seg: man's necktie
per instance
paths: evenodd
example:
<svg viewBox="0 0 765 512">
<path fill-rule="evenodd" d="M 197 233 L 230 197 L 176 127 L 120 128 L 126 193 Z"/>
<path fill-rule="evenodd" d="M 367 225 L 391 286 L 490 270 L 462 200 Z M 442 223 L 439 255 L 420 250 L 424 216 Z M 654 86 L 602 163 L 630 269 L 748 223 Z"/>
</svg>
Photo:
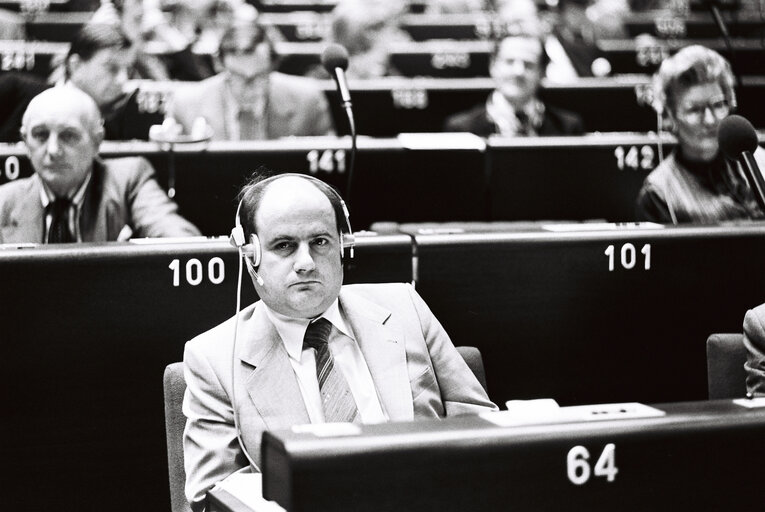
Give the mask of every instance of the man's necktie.
<svg viewBox="0 0 765 512">
<path fill-rule="evenodd" d="M 518 134 L 525 135 L 530 135 L 531 131 L 530 120 L 528 115 L 523 111 L 516 111 L 516 117 L 518 121 Z"/>
<path fill-rule="evenodd" d="M 321 318 L 309 324 L 304 337 L 304 347 L 310 347 L 316 349 L 316 369 L 324 414 L 326 422 L 353 422 L 358 416 L 357 407 L 346 380 L 340 371 L 334 367 L 334 362 L 328 344 L 328 339 L 333 325 L 326 318 Z"/>
<path fill-rule="evenodd" d="M 238 118 L 240 133 L 240 140 L 253 140 L 258 139 L 258 121 L 252 108 L 243 108 L 239 111 Z"/>
<path fill-rule="evenodd" d="M 63 198 L 58 198 L 50 204 L 51 222 L 48 238 L 48 243 L 70 243 L 75 241 L 70 229 L 69 222 L 69 216 L 71 204 L 70 200 Z"/>
</svg>

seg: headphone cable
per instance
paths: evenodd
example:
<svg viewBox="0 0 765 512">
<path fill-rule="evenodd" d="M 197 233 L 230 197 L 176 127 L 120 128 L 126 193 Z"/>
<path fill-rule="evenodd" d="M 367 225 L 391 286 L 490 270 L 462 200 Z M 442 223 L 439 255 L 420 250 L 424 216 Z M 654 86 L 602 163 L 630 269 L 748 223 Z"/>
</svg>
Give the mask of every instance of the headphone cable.
<svg viewBox="0 0 765 512">
<path fill-rule="evenodd" d="M 238 333 L 240 309 L 241 305 L 242 269 L 244 255 L 241 247 L 238 247 L 238 272 L 237 283 L 236 306 L 234 331 L 231 364 L 231 398 L 234 422 L 237 440 L 245 456 L 253 468 L 260 473 L 260 468 L 255 463 L 248 452 L 243 441 L 238 416 L 238 410 L 236 400 L 236 388 L 234 375 L 235 371 L 236 349 Z"/>
</svg>

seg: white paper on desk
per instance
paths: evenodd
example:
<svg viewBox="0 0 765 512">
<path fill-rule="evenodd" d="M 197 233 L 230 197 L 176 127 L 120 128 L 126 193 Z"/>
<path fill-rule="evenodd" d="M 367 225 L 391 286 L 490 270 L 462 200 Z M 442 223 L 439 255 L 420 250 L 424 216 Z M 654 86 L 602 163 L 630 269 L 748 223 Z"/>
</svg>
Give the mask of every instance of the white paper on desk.
<svg viewBox="0 0 765 512">
<path fill-rule="evenodd" d="M 740 406 L 748 408 L 754 408 L 765 407 L 765 397 L 759 397 L 755 398 L 750 398 L 752 399 L 747 398 L 737 399 L 733 400 L 733 403 Z"/>
<path fill-rule="evenodd" d="M 474 134 L 466 132 L 451 132 L 444 133 L 439 132 L 435 133 L 402 133 L 398 135 L 397 139 L 405 149 L 416 150 L 452 149 L 459 150 L 477 150 L 482 151 L 486 149 L 486 141 Z"/>
<path fill-rule="evenodd" d="M 216 487 L 224 490 L 233 496 L 254 511 L 261 512 L 286 512 L 285 509 L 275 502 L 263 498 L 262 493 L 262 473 L 240 472 L 236 472 L 216 484 Z"/>
<path fill-rule="evenodd" d="M 541 227 L 545 230 L 556 232 L 602 231 L 609 230 L 642 229 L 665 229 L 664 225 L 651 222 L 626 222 L 622 223 L 588 222 L 580 223 L 566 223 L 546 224 Z"/>
<path fill-rule="evenodd" d="M 660 417 L 666 415 L 664 411 L 636 402 L 616 403 L 560 407 L 556 408 L 550 407 L 542 407 L 537 410 L 531 409 L 524 411 L 518 408 L 514 408 L 507 411 L 503 411 L 481 414 L 481 417 L 499 426 L 517 426 L 556 423 L 570 423 L 654 417 Z"/>
<path fill-rule="evenodd" d="M 180 244 L 186 243 L 201 242 L 206 242 L 210 241 L 214 242 L 227 241 L 229 238 L 225 236 L 186 236 L 184 237 L 167 237 L 145 238 L 133 238 L 129 240 L 131 244 L 144 245 Z"/>
</svg>

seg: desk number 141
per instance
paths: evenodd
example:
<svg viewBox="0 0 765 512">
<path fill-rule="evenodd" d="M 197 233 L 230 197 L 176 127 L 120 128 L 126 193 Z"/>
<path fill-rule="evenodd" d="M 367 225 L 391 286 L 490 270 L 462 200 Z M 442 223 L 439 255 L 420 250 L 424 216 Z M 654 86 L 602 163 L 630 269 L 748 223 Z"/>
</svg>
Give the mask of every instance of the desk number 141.
<svg viewBox="0 0 765 512">
<path fill-rule="evenodd" d="M 623 268 L 627 270 L 634 268 L 638 261 L 637 251 L 635 246 L 631 243 L 624 243 L 619 251 L 619 260 L 617 263 L 616 249 L 614 245 L 608 245 L 604 253 L 608 258 L 608 271 L 614 271 L 618 263 Z M 639 253 L 643 255 L 643 269 L 648 271 L 651 267 L 651 244 L 644 244 Z"/>
</svg>

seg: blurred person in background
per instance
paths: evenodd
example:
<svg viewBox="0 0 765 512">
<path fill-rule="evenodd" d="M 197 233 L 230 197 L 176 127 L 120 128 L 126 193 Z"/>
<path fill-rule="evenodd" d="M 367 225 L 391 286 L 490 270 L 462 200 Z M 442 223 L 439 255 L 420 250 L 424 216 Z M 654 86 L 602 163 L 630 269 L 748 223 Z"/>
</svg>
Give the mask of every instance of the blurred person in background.
<svg viewBox="0 0 765 512">
<path fill-rule="evenodd" d="M 482 136 L 496 134 L 504 136 L 534 136 L 577 135 L 584 132 L 582 120 L 577 114 L 544 103 L 538 96 L 544 69 L 548 61 L 541 32 L 510 35 L 501 39 L 494 45 L 490 60 L 490 75 L 495 80 L 496 88 L 489 96 L 486 102 L 464 112 L 457 113 L 446 119 L 445 131 L 469 132 Z"/>
<path fill-rule="evenodd" d="M 330 34 L 327 42 L 339 44 L 346 48 L 349 54 L 349 65 L 345 75 L 352 79 L 366 79 L 401 75 L 391 64 L 389 55 L 391 43 L 411 41 L 409 35 L 399 27 L 406 5 L 402 0 L 340 0 L 330 14 Z M 306 74 L 318 78 L 330 78 L 322 66 L 317 66 Z"/>
<path fill-rule="evenodd" d="M 669 124 L 669 129 L 677 138 L 678 146 L 645 179 L 637 200 L 637 216 L 639 220 L 666 223 L 711 223 L 730 220 L 762 218 L 764 214 L 759 207 L 739 164 L 726 160 L 719 148 L 717 133 L 721 121 L 736 108 L 734 78 L 729 62 L 715 51 L 699 45 L 692 45 L 682 49 L 673 56 L 664 60 L 654 78 L 654 106 Z M 765 153 L 759 146 L 753 155 L 761 169 L 765 169 Z"/>
<path fill-rule="evenodd" d="M 88 23 L 79 31 L 63 61 L 46 82 L 30 74 L 13 73 L 0 75 L 0 140 L 4 142 L 18 142 L 22 115 L 32 98 L 54 83 L 70 83 L 91 96 L 99 108 L 105 124 L 105 138 L 109 140 L 123 140 L 147 137 L 132 121 L 132 114 L 137 111 L 134 92 L 126 92 L 125 87 L 134 57 L 130 42 L 118 26 Z"/>
<path fill-rule="evenodd" d="M 273 42 L 265 29 L 258 21 L 255 11 L 240 10 L 233 25 L 223 34 L 219 52 L 223 71 L 205 80 L 177 89 L 168 107 L 167 118 L 178 124 L 186 134 L 191 134 L 202 119 L 212 130 L 212 138 L 216 140 L 258 140 L 292 136 L 317 136 L 335 134 L 327 100 L 318 83 L 310 78 L 288 75 L 275 71 L 278 61 Z"/>
<path fill-rule="evenodd" d="M 217 49 L 220 35 L 233 17 L 232 3 L 241 0 L 179 0 L 175 1 L 145 0 L 104 0 L 91 19 L 91 23 L 102 23 L 120 26 L 134 46 L 137 56 L 132 77 L 159 80 L 199 81 L 214 74 L 211 57 Z"/>
<path fill-rule="evenodd" d="M 611 66 L 597 45 L 599 39 L 621 39 L 627 37 L 622 18 L 630 11 L 624 0 L 599 0 L 594 2 L 589 0 L 559 0 L 557 11 L 553 18 L 551 32 L 554 45 L 548 44 L 548 51 L 554 59 L 557 55 L 565 55 L 577 77 L 607 76 L 611 71 Z"/>
</svg>

